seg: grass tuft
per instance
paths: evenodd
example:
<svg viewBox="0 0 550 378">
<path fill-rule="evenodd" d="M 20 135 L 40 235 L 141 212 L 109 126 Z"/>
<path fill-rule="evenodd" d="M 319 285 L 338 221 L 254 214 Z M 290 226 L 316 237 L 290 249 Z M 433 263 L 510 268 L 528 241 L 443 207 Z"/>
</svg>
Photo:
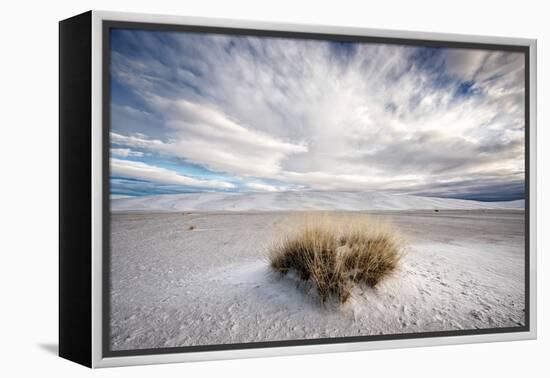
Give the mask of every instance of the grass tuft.
<svg viewBox="0 0 550 378">
<path fill-rule="evenodd" d="M 294 220 L 290 233 L 271 247 L 269 257 L 271 269 L 284 275 L 292 271 L 302 280 L 311 281 L 317 290 L 322 304 L 331 296 L 336 296 L 342 304 L 350 298 L 353 287 L 361 283 L 373 287 L 395 270 L 401 257 L 401 243 L 396 231 L 390 225 L 374 222 L 364 215 L 352 217 L 333 215 L 317 216 L 304 216 Z"/>
</svg>

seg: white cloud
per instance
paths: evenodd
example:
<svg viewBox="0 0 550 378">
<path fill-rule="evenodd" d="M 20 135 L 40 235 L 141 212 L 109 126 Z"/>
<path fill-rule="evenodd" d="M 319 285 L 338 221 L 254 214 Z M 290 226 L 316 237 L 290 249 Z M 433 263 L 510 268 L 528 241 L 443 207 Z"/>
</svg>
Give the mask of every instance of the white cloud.
<svg viewBox="0 0 550 378">
<path fill-rule="evenodd" d="M 126 157 L 142 157 L 146 155 L 142 152 L 138 151 L 134 151 L 128 148 L 111 148 L 110 151 L 111 156 Z"/>
<path fill-rule="evenodd" d="M 490 54 L 491 51 L 483 50 L 448 49 L 445 55 L 445 61 L 447 69 L 451 74 L 456 75 L 466 81 L 475 79 L 475 74 L 482 68 L 483 64 Z"/>
<path fill-rule="evenodd" d="M 334 52 L 331 44 L 316 41 L 174 34 L 159 47 L 152 36 L 145 33 L 128 33 L 148 51 L 140 59 L 130 58 L 118 52 L 113 55 L 113 74 L 148 106 L 147 112 L 124 110 L 147 136 L 127 132 L 131 127 L 112 134 L 112 141 L 126 148 L 137 148 L 183 159 L 228 175 L 258 180 L 269 179 L 313 189 L 372 190 L 380 189 L 403 190 L 420 185 L 427 186 L 480 175 L 516 178 L 523 173 L 524 109 L 524 62 L 521 54 L 482 50 L 452 49 L 429 51 L 395 45 L 359 44 L 349 51 Z M 143 131 L 147 124 L 151 131 Z"/>
<path fill-rule="evenodd" d="M 261 191 L 274 192 L 281 191 L 281 189 L 275 186 L 263 183 L 257 182 L 251 182 L 246 184 L 246 186 L 254 191 L 258 191 L 263 192 Z"/>
<path fill-rule="evenodd" d="M 127 136 L 111 132 L 111 139 L 113 143 L 121 145 L 148 149 L 153 151 L 183 158 L 191 162 L 203 165 L 215 171 L 229 172 L 233 174 L 258 176 L 273 175 L 280 171 L 282 161 L 286 159 L 293 154 L 307 152 L 307 147 L 302 144 L 285 142 L 262 132 L 252 130 L 240 124 L 222 112 L 212 107 L 183 100 L 173 101 L 157 97 L 153 102 L 164 115 L 167 126 L 171 129 L 169 142 L 164 142 L 160 140 L 148 139 L 142 135 L 135 135 Z"/>
<path fill-rule="evenodd" d="M 163 184 L 188 186 L 209 189 L 231 189 L 235 187 L 233 183 L 216 180 L 207 180 L 199 179 L 179 174 L 176 172 L 163 168 L 154 166 L 140 162 L 110 158 L 112 176 L 118 176 L 156 182 Z"/>
<path fill-rule="evenodd" d="M 156 139 L 150 139 L 146 136 L 142 134 L 136 133 L 133 135 L 122 135 L 111 131 L 110 135 L 110 139 L 112 144 L 127 146 L 135 148 L 139 148 L 157 150 L 162 150 L 165 143 L 160 140 Z"/>
</svg>

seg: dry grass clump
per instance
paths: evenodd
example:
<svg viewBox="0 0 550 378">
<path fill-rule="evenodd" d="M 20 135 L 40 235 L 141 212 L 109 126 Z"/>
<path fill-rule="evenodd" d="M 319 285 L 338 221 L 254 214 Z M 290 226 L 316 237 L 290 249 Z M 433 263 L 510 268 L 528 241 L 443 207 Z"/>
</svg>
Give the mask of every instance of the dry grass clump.
<svg viewBox="0 0 550 378">
<path fill-rule="evenodd" d="M 269 257 L 271 269 L 284 275 L 291 271 L 295 272 L 299 279 L 312 282 L 316 289 L 323 304 L 332 295 L 336 296 L 342 304 L 349 299 L 353 287 L 359 284 L 364 284 L 373 287 L 395 270 L 400 259 L 401 242 L 396 232 L 390 225 L 373 222 L 365 216 L 348 217 L 334 215 L 314 216 L 309 215 L 294 221 L 293 231 L 278 243 L 272 246 Z"/>
</svg>

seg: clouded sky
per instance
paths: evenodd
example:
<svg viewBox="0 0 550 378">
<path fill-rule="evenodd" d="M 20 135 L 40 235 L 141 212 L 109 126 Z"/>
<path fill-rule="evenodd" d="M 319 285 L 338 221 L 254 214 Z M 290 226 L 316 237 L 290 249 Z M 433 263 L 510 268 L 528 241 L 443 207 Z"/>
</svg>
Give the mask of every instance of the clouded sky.
<svg viewBox="0 0 550 378">
<path fill-rule="evenodd" d="M 524 198 L 524 56 L 520 53 L 465 49 L 437 49 L 383 44 L 326 42 L 317 40 L 291 39 L 115 29 L 111 31 L 111 194 L 116 195 L 144 195 L 207 191 L 277 191 L 302 190 L 378 191 L 485 200 L 503 200 Z"/>
</svg>

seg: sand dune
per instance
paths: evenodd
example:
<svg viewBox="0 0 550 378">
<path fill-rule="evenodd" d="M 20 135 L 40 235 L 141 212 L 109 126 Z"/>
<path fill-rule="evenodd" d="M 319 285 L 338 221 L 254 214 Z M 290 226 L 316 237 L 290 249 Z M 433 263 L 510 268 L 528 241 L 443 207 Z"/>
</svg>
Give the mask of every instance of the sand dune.
<svg viewBox="0 0 550 378">
<path fill-rule="evenodd" d="M 524 273 L 524 201 L 500 202 L 485 202 L 366 192 L 283 192 L 279 193 L 201 193 L 112 199 L 111 236 L 111 347 L 116 350 L 339 337 L 524 326 L 525 322 Z M 407 241 L 404 258 L 397 272 L 375 288 L 359 287 L 344 307 L 321 308 L 309 285 L 282 278 L 269 271 L 266 256 L 268 247 L 285 235 L 287 218 L 297 210 L 356 211 L 348 216 L 363 216 L 365 210 L 372 217 L 391 221 Z"/>
<path fill-rule="evenodd" d="M 524 209 L 524 200 L 520 200 L 504 202 L 487 202 L 394 194 L 375 192 L 323 192 L 304 191 L 300 192 L 252 193 L 197 193 L 121 198 L 115 198 L 111 200 L 112 210 L 117 211 L 246 211 L 329 210 L 355 211 L 374 210 L 405 210 L 450 209 L 462 210 L 471 209 Z"/>
</svg>

